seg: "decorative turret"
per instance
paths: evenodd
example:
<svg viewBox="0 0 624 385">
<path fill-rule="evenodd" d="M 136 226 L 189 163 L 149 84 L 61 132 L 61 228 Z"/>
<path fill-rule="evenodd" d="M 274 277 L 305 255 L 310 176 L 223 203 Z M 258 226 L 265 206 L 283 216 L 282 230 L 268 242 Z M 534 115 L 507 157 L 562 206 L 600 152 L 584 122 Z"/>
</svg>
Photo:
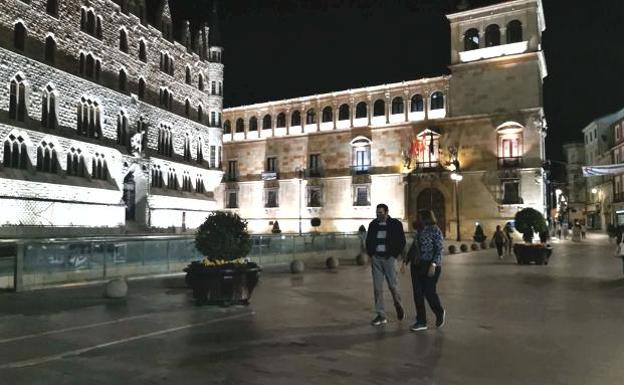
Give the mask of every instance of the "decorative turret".
<svg viewBox="0 0 624 385">
<path fill-rule="evenodd" d="M 171 41 L 173 39 L 172 32 L 172 21 L 171 14 L 168 2 L 168 0 L 164 0 L 163 6 L 160 19 L 160 29 L 164 38 Z"/>
<path fill-rule="evenodd" d="M 185 20 L 182 25 L 180 32 L 180 42 L 186 47 L 189 52 L 192 50 L 191 39 L 190 21 L 186 20 Z"/>
<path fill-rule="evenodd" d="M 208 59 L 213 62 L 221 63 L 222 61 L 223 50 L 218 11 L 218 0 L 213 0 L 213 6 L 210 18 L 209 41 L 210 42 Z M 205 42 L 208 44 L 208 41 Z"/>
</svg>

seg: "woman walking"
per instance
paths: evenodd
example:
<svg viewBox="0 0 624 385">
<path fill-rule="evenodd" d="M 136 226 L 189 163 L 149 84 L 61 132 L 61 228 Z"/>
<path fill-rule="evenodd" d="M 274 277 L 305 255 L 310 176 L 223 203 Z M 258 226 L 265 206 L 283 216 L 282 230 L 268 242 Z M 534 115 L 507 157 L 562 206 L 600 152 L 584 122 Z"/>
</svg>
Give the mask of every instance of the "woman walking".
<svg viewBox="0 0 624 385">
<path fill-rule="evenodd" d="M 498 256 L 498 257 L 501 261 L 503 258 L 503 250 L 506 238 L 507 238 L 505 234 L 501 229 L 501 225 L 497 225 L 496 230 L 493 236 L 493 241 L 495 244 L 497 250 Z"/>
<path fill-rule="evenodd" d="M 443 246 L 443 236 L 441 231 L 436 224 L 436 220 L 432 211 L 428 210 L 419 210 L 417 220 L 414 226 L 418 232 L 415 238 L 416 245 L 412 249 L 416 250 L 411 253 L 411 266 L 410 266 L 414 298 L 416 309 L 416 323 L 409 329 L 412 331 L 421 331 L 427 329 L 427 320 L 425 302 L 425 297 L 436 318 L 436 326 L 439 328 L 443 326 L 445 322 L 445 311 L 442 306 L 436 290 L 436 286 L 441 273 L 441 261 Z"/>
</svg>

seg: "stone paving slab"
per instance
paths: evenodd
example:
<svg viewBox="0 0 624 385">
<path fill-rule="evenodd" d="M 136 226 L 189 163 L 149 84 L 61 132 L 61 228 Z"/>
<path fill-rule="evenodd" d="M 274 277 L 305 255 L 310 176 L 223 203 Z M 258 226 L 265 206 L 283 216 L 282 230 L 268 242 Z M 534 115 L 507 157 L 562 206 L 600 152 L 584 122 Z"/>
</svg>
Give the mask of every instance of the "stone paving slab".
<svg viewBox="0 0 624 385">
<path fill-rule="evenodd" d="M 408 330 L 415 314 L 407 274 L 400 276 L 401 291 L 409 318 L 401 322 L 393 320 L 382 329 L 368 325 L 373 316 L 371 268 L 345 261 L 337 271 L 327 271 L 320 265 L 308 266 L 305 275 L 291 275 L 282 268 L 266 271 L 249 307 L 195 307 L 181 277 L 131 281 L 127 300 L 104 300 L 102 285 L 43 290 L 23 293 L 0 293 L 0 384 L 267 384 L 435 384 L 588 385 L 620 384 L 624 375 L 624 331 L 621 325 L 624 318 L 624 285 L 621 262 L 611 257 L 613 245 L 599 237 L 580 244 L 565 241 L 557 244 L 549 266 L 518 266 L 509 258 L 498 262 L 493 250 L 445 256 L 439 292 L 450 317 L 444 329 L 413 333 Z"/>
</svg>

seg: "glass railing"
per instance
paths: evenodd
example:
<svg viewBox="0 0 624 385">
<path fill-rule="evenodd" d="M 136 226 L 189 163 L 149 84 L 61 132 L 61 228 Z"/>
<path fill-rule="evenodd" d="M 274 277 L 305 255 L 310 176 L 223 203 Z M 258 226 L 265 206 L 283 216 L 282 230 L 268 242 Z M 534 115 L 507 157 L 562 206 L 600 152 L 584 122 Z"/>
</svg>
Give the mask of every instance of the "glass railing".
<svg viewBox="0 0 624 385">
<path fill-rule="evenodd" d="M 193 236 L 156 236 L 128 237 L 113 237 L 16 240 L 22 253 L 22 266 L 17 273 L 20 277 L 21 288 L 26 289 L 54 285 L 104 280 L 125 276 L 145 276 L 163 274 L 180 273 L 187 264 L 203 257 L 195 248 Z M 359 251 L 360 241 L 356 233 L 296 234 L 253 235 L 250 259 L 263 265 L 286 263 L 298 258 L 330 255 L 342 258 L 354 258 Z M 16 257 L 6 256 L 0 260 L 0 286 L 6 287 L 13 286 L 6 283 L 12 281 L 15 270 Z"/>
</svg>

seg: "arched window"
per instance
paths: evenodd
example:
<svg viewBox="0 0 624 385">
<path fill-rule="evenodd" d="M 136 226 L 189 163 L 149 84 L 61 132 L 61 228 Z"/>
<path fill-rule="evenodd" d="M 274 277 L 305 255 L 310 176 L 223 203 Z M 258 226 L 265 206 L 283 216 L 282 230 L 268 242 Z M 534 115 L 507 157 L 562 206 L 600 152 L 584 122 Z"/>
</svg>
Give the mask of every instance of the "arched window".
<svg viewBox="0 0 624 385">
<path fill-rule="evenodd" d="M 84 97 L 83 97 L 78 107 L 78 116 L 77 120 L 78 124 L 78 134 L 89 137 L 101 139 L 101 133 L 100 110 L 98 103 Z"/>
<path fill-rule="evenodd" d="M 333 112 L 332 107 L 328 106 L 322 110 L 322 121 L 323 123 L 328 122 L 332 122 L 333 120 Z"/>
<path fill-rule="evenodd" d="M 256 117 L 254 116 L 255 117 L 251 117 L 249 121 L 249 131 L 257 131 L 258 129 L 258 121 Z"/>
<path fill-rule="evenodd" d="M 45 52 L 44 50 L 45 61 L 49 63 L 50 64 L 54 65 L 55 61 L 56 51 L 56 43 L 53 37 L 51 36 L 47 36 L 45 40 Z"/>
<path fill-rule="evenodd" d="M 201 136 L 199 136 L 197 142 L 197 154 L 196 159 L 197 163 L 201 164 L 203 161 L 204 160 L 203 155 L 203 149 L 204 145 L 203 140 Z"/>
<path fill-rule="evenodd" d="M 86 31 L 87 27 L 87 20 L 86 11 L 84 7 L 82 8 L 81 9 L 81 15 L 80 26 L 82 31 Z"/>
<path fill-rule="evenodd" d="M 373 111 L 373 116 L 384 116 L 385 114 L 385 101 L 380 99 L 379 98 L 376 102 L 375 100 Z"/>
<path fill-rule="evenodd" d="M 70 176 L 74 176 L 83 177 L 85 176 L 85 164 L 84 157 L 81 150 L 71 147 L 67 154 L 67 165 L 66 174 Z"/>
<path fill-rule="evenodd" d="M 205 187 L 202 176 L 200 175 L 198 175 L 196 179 L 196 184 L 195 191 L 198 193 L 204 193 L 205 191 Z"/>
<path fill-rule="evenodd" d="M 495 24 L 490 24 L 492 25 L 487 26 L 485 32 L 485 46 L 487 47 L 496 46 L 500 45 L 500 30 L 499 26 Z"/>
<path fill-rule="evenodd" d="M 178 188 L 178 183 L 176 171 L 175 169 L 169 168 L 168 173 L 167 189 L 173 190 L 177 190 Z"/>
<path fill-rule="evenodd" d="M 244 121 L 242 118 L 238 118 L 236 122 L 236 133 L 240 133 L 244 132 Z"/>
<path fill-rule="evenodd" d="M 151 185 L 152 187 L 163 188 L 164 183 L 162 173 L 160 166 L 156 166 L 152 168 L 151 179 Z"/>
<path fill-rule="evenodd" d="M 57 154 L 53 144 L 42 141 L 37 149 L 37 164 L 36 169 L 39 171 L 51 173 L 57 173 L 58 165 Z"/>
<path fill-rule="evenodd" d="M 142 78 L 139 79 L 138 88 L 138 97 L 140 101 L 144 100 L 145 96 L 145 89 L 146 85 L 144 79 Z"/>
<path fill-rule="evenodd" d="M 291 126 L 300 126 L 301 124 L 301 115 L 299 111 L 297 110 L 293 112 L 291 116 Z"/>
<path fill-rule="evenodd" d="M 431 110 L 444 109 L 444 96 L 442 92 L 438 91 L 435 91 L 431 96 Z"/>
<path fill-rule="evenodd" d="M 281 128 L 286 127 L 286 114 L 283 112 L 278 114 L 276 122 L 276 126 L 277 128 Z"/>
<path fill-rule="evenodd" d="M 52 85 L 47 85 L 44 90 L 42 94 L 42 112 L 41 123 L 42 127 L 50 129 L 54 129 L 57 127 L 56 104 L 56 95 L 54 89 Z"/>
<path fill-rule="evenodd" d="M 29 163 L 27 147 L 24 138 L 20 135 L 11 134 L 4 140 L 4 152 L 3 165 L 8 168 L 27 169 Z"/>
<path fill-rule="evenodd" d="M 118 83 L 119 91 L 125 93 L 127 90 L 127 77 L 126 73 L 122 68 L 119 72 L 118 79 Z"/>
<path fill-rule="evenodd" d="M 185 113 L 186 117 L 190 117 L 191 113 L 191 105 L 189 99 L 186 99 L 185 102 Z"/>
<path fill-rule="evenodd" d="M 126 30 L 123 27 L 119 32 L 119 48 L 122 52 L 127 53 L 128 51 L 128 39 Z"/>
<path fill-rule="evenodd" d="M 50 15 L 55 17 L 58 16 L 58 0 L 47 0 L 46 5 L 46 12 Z"/>
<path fill-rule="evenodd" d="M 426 129 L 416 136 L 416 142 L 414 146 L 417 150 L 416 156 L 417 160 L 417 166 L 420 168 L 434 168 L 438 167 L 440 154 L 439 139 L 440 135 L 430 129 Z"/>
<path fill-rule="evenodd" d="M 85 75 L 90 78 L 94 78 L 95 60 L 93 56 L 94 55 L 88 54 L 86 58 L 86 70 Z"/>
<path fill-rule="evenodd" d="M 272 119 L 271 115 L 268 114 L 264 116 L 263 121 L 263 130 L 266 129 L 271 129 L 272 127 Z"/>
<path fill-rule="evenodd" d="M 147 62 L 146 47 L 146 45 L 144 41 L 142 40 L 140 40 L 139 47 L 139 60 L 144 61 L 142 62 Z"/>
<path fill-rule="evenodd" d="M 201 104 L 199 104 L 197 110 L 197 119 L 200 124 L 203 120 L 203 108 Z"/>
<path fill-rule="evenodd" d="M 349 120 L 350 118 L 350 108 L 348 104 L 342 104 L 339 108 L 338 116 L 338 120 Z"/>
<path fill-rule="evenodd" d="M 106 161 L 104 154 L 100 154 L 96 152 L 92 158 L 92 179 L 107 180 L 108 178 L 108 171 Z"/>
<path fill-rule="evenodd" d="M 404 102 L 402 97 L 395 97 L 392 101 L 392 114 L 400 114 L 404 113 Z"/>
<path fill-rule="evenodd" d="M 508 43 L 515 43 L 523 41 L 523 37 L 522 24 L 519 20 L 513 20 L 507 24 L 506 37 Z"/>
<path fill-rule="evenodd" d="M 464 35 L 464 48 L 466 51 L 470 50 L 479 49 L 480 45 L 480 41 L 479 32 L 476 28 L 472 28 L 472 29 L 467 30 Z"/>
<path fill-rule="evenodd" d="M 231 124 L 229 120 L 226 120 L 223 126 L 224 134 L 231 134 Z"/>
<path fill-rule="evenodd" d="M 199 74 L 198 81 L 198 89 L 201 91 L 205 90 L 204 89 L 204 79 L 203 74 Z"/>
<path fill-rule="evenodd" d="M 118 113 L 117 119 L 117 143 L 123 146 L 129 146 L 130 142 L 130 138 L 128 130 L 128 118 L 123 110 Z"/>
<path fill-rule="evenodd" d="M 192 184 L 190 176 L 187 171 L 184 171 L 183 174 L 183 179 L 182 190 L 188 192 L 192 192 Z"/>
<path fill-rule="evenodd" d="M 136 132 L 140 134 L 142 134 L 141 139 L 141 149 L 144 151 L 147 147 L 147 143 L 149 126 L 144 117 L 145 116 L 140 116 L 138 120 L 137 121 Z"/>
<path fill-rule="evenodd" d="M 352 161 L 353 171 L 357 174 L 367 174 L 371 165 L 371 142 L 369 139 L 362 136 L 359 136 L 352 140 L 351 144 L 352 148 Z"/>
<path fill-rule="evenodd" d="M 314 124 L 317 122 L 316 119 L 316 111 L 313 109 L 311 109 L 307 111 L 306 116 L 306 124 Z"/>
<path fill-rule="evenodd" d="M 420 112 L 424 111 L 424 101 L 423 96 L 419 94 L 416 94 L 412 96 L 411 101 L 411 107 L 410 111 L 413 112 Z"/>
<path fill-rule="evenodd" d="M 361 102 L 356 105 L 356 113 L 355 118 L 366 118 L 368 113 L 368 110 L 367 105 L 365 102 Z"/>
<path fill-rule="evenodd" d="M 191 144 L 190 137 L 188 133 L 185 134 L 184 143 L 184 149 L 183 156 L 185 161 L 190 162 L 191 160 Z"/>
<path fill-rule="evenodd" d="M 189 85 L 192 84 L 192 78 L 191 71 L 190 67 L 187 66 L 185 72 L 185 83 Z"/>
<path fill-rule="evenodd" d="M 15 49 L 20 51 L 24 51 L 25 47 L 26 36 L 27 32 L 25 27 L 23 23 L 19 22 L 15 24 L 14 29 L 14 47 Z"/>
<path fill-rule="evenodd" d="M 173 155 L 173 144 L 171 128 L 164 124 L 161 124 L 159 128 L 158 143 L 158 154 L 170 157 Z"/>
<path fill-rule="evenodd" d="M 25 81 L 23 77 L 18 74 L 11 80 L 10 85 L 9 115 L 9 118 L 15 120 L 19 121 L 24 122 L 27 114 L 26 105 L 26 90 Z"/>
<path fill-rule="evenodd" d="M 101 67 L 101 63 L 99 59 L 98 58 L 95 62 L 95 80 L 98 81 L 100 80 Z"/>
<path fill-rule="evenodd" d="M 171 91 L 169 89 L 165 88 L 161 88 L 160 91 L 160 106 L 168 109 L 171 110 L 173 103 L 173 95 Z M 189 105 L 189 110 L 186 116 L 190 116 L 190 103 Z"/>
<path fill-rule="evenodd" d="M 95 13 L 91 10 L 90 9 L 87 13 L 86 31 L 90 34 L 95 35 L 96 24 L 96 20 Z"/>
</svg>

